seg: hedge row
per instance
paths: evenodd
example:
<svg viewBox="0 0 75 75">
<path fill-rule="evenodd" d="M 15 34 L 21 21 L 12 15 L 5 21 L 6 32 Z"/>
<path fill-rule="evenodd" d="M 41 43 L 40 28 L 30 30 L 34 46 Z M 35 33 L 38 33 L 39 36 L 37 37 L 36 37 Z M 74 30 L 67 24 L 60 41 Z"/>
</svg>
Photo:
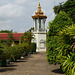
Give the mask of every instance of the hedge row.
<svg viewBox="0 0 75 75">
<path fill-rule="evenodd" d="M 31 43 L 31 45 L 27 43 L 23 43 L 16 45 L 12 46 L 8 46 L 4 44 L 0 44 L 0 62 L 4 62 L 9 59 L 9 60 L 13 61 L 11 60 L 15 61 L 16 61 L 16 60 L 21 58 L 21 56 L 25 56 L 25 54 L 27 54 L 31 51 L 36 52 L 36 44 L 35 43 Z"/>
</svg>

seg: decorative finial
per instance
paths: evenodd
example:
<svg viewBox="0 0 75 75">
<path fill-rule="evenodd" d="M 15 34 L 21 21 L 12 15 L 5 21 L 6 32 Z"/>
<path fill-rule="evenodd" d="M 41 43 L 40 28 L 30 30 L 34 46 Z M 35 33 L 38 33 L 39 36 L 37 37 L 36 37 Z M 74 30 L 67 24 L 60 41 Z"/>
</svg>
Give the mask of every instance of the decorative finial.
<svg viewBox="0 0 75 75">
<path fill-rule="evenodd" d="M 40 3 L 39 1 L 39 5 L 40 7 Z"/>
<path fill-rule="evenodd" d="M 41 12 L 41 10 L 40 1 L 39 4 L 37 12 Z"/>
<path fill-rule="evenodd" d="M 39 3 L 38 7 L 37 11 L 36 11 L 34 16 L 31 17 L 34 19 L 39 19 L 37 18 L 45 19 L 47 18 L 46 14 L 45 16 L 43 11 L 42 13 L 40 2 Z"/>
</svg>

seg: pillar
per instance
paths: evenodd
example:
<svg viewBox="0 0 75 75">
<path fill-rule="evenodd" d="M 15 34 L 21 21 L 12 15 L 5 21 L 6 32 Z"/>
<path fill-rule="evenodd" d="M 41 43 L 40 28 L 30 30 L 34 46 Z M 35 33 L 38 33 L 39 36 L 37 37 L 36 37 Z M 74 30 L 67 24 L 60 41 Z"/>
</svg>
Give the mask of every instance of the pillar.
<svg viewBox="0 0 75 75">
<path fill-rule="evenodd" d="M 45 30 L 45 19 L 43 19 L 43 30 Z"/>
<path fill-rule="evenodd" d="M 38 30 L 37 29 L 37 19 L 34 19 L 34 31 Z"/>
<path fill-rule="evenodd" d="M 41 28 L 41 19 L 38 18 L 38 30 L 42 29 Z"/>
</svg>

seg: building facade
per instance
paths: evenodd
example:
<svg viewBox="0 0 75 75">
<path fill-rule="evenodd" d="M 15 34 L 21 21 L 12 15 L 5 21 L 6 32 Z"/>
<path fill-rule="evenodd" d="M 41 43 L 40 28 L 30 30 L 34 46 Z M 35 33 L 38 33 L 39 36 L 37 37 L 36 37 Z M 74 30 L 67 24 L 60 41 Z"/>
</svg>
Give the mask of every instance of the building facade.
<svg viewBox="0 0 75 75">
<path fill-rule="evenodd" d="M 37 49 L 36 50 L 37 52 L 46 51 L 46 36 L 47 30 L 45 28 L 45 22 L 47 17 L 48 16 L 44 15 L 44 11 L 43 13 L 41 9 L 40 2 L 37 10 L 38 11 L 34 13 L 36 14 L 32 16 L 32 17 L 34 21 L 34 29 L 33 33 L 35 37 L 36 38 L 31 41 L 34 42 L 37 44 Z"/>
</svg>

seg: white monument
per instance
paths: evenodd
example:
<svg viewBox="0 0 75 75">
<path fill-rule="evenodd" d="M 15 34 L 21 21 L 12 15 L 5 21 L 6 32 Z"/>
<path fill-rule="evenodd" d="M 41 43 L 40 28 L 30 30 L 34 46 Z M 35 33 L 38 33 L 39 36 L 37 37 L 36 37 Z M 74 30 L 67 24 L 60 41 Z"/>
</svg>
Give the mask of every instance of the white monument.
<svg viewBox="0 0 75 75">
<path fill-rule="evenodd" d="M 35 39 L 31 41 L 34 42 L 35 42 L 37 46 L 36 52 L 46 51 L 46 36 L 47 30 L 45 28 L 45 23 L 47 16 L 45 15 L 44 14 L 41 9 L 40 2 L 37 10 L 37 13 L 36 11 L 34 16 L 32 16 L 32 17 L 34 21 L 34 31 L 33 32 L 35 36 Z"/>
</svg>

